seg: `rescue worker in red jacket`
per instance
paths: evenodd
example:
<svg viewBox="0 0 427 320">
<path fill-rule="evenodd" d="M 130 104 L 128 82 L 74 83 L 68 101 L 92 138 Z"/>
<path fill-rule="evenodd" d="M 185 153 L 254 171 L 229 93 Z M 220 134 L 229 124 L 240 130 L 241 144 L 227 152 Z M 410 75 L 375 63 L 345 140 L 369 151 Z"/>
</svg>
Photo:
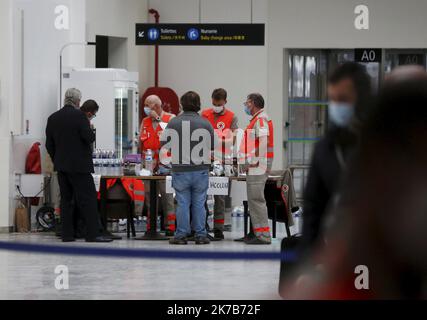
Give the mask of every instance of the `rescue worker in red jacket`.
<svg viewBox="0 0 427 320">
<path fill-rule="evenodd" d="M 212 103 L 213 107 L 205 110 L 202 112 L 202 116 L 210 122 L 214 129 L 219 141 L 218 148 L 215 152 L 215 160 L 221 161 L 225 165 L 226 159 L 231 162 L 233 158 L 234 135 L 234 131 L 238 129 L 238 118 L 232 111 L 225 107 L 227 103 L 227 91 L 221 88 L 213 91 L 212 98 Z M 225 214 L 227 213 L 231 216 L 231 197 L 219 195 L 214 197 L 214 240 L 220 240 L 224 239 L 224 234 Z"/>
<path fill-rule="evenodd" d="M 159 160 L 159 153 L 161 148 L 160 137 L 170 120 L 175 116 L 164 111 L 162 107 L 162 101 L 158 96 L 152 95 L 145 100 L 145 104 L 144 111 L 147 116 L 142 122 L 140 135 L 141 151 L 144 159 L 144 155 L 147 150 L 152 150 L 155 167 L 159 172 L 161 174 L 168 174 L 170 169 L 161 164 Z M 152 192 L 160 192 L 162 201 L 162 205 L 167 236 L 174 236 L 176 225 L 175 227 L 176 217 L 173 195 L 166 193 L 166 181 L 159 181 L 158 188 L 160 189 Z"/>
<path fill-rule="evenodd" d="M 252 117 L 251 121 L 245 131 L 240 151 L 242 157 L 238 161 L 243 161 L 247 169 L 247 192 L 249 211 L 253 227 L 252 231 L 247 237 L 243 239 L 246 244 L 255 245 L 271 244 L 271 239 L 266 202 L 264 195 L 265 185 L 272 167 L 274 155 L 274 140 L 273 123 L 267 114 L 264 109 L 265 103 L 263 97 L 259 94 L 255 93 L 249 95 L 245 104 L 245 113 Z"/>
</svg>

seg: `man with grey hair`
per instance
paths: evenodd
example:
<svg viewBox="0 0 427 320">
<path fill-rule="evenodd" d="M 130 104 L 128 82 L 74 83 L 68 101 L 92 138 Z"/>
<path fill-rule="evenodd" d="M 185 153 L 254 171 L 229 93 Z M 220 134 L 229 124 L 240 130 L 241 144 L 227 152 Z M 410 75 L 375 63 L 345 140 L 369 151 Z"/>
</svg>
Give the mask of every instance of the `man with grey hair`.
<svg viewBox="0 0 427 320">
<path fill-rule="evenodd" d="M 268 219 L 268 214 L 264 191 L 269 172 L 271 171 L 274 155 L 274 140 L 273 123 L 265 111 L 265 101 L 261 94 L 255 93 L 248 95 L 247 100 L 244 104 L 245 109 L 245 113 L 251 117 L 250 122 L 245 131 L 240 151 L 241 156 L 247 172 L 247 179 L 246 183 L 249 211 L 253 227 L 250 234 L 242 239 L 247 245 L 267 245 L 271 244 L 271 237 Z"/>
<path fill-rule="evenodd" d="M 60 110 L 51 115 L 48 119 L 46 130 L 46 148 L 54 164 L 55 171 L 57 171 L 61 197 L 61 206 L 62 238 L 63 242 L 70 242 L 75 241 L 74 234 L 73 211 L 73 200 L 79 211 L 86 221 L 87 229 L 86 242 L 109 242 L 113 240 L 100 237 L 98 228 L 97 195 L 93 179 L 91 174 L 94 170 L 93 166 L 91 145 L 95 140 L 95 135 L 85 114 L 79 110 L 82 95 L 78 89 L 72 88 L 65 92 L 64 107 Z"/>
<path fill-rule="evenodd" d="M 81 91 L 75 88 L 71 88 L 66 91 L 64 101 L 64 106 L 72 106 L 75 108 L 79 109 L 82 96 Z"/>
<path fill-rule="evenodd" d="M 163 110 L 161 100 L 157 95 L 152 95 L 147 97 L 144 103 L 144 112 L 147 117 L 143 119 L 140 132 L 141 152 L 144 158 L 147 151 L 150 150 L 154 153 L 155 168 L 153 169 L 157 171 L 162 175 L 170 175 L 170 167 L 164 165 L 159 161 L 161 148 L 160 137 L 167 125 L 167 124 L 176 116 Z M 164 217 L 164 224 L 167 236 L 173 237 L 176 230 L 176 218 L 174 200 L 173 195 L 166 192 L 166 181 L 158 181 L 158 190 L 150 190 L 150 192 L 160 192 L 161 196 L 161 201 Z"/>
</svg>

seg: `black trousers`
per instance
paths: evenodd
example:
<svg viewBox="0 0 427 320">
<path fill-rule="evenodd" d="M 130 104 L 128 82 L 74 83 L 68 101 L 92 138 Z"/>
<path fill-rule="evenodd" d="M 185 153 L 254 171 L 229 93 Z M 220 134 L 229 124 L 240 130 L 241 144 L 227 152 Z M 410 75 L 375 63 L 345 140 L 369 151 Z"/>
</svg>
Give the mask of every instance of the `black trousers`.
<svg viewBox="0 0 427 320">
<path fill-rule="evenodd" d="M 62 235 L 63 239 L 70 239 L 74 238 L 74 205 L 75 205 L 86 222 L 87 232 L 86 239 L 95 239 L 99 234 L 99 230 L 97 204 L 97 195 L 93 179 L 91 173 L 72 173 L 58 172 L 58 179 L 61 196 L 61 209 Z"/>
</svg>

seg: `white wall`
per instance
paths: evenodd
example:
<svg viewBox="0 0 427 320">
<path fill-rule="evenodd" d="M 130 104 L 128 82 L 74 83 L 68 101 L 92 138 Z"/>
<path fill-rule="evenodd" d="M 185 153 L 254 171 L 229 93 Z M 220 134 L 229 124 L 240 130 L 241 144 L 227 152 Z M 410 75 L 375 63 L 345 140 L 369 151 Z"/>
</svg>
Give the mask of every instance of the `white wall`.
<svg viewBox="0 0 427 320">
<path fill-rule="evenodd" d="M 142 91 L 147 87 L 149 82 L 147 67 L 148 57 L 150 49 L 146 47 L 139 47 L 135 46 L 135 23 L 147 23 L 148 13 L 147 0 L 86 0 L 86 33 L 88 41 L 95 41 L 96 35 L 101 35 L 113 37 L 128 38 L 127 45 L 127 57 L 121 57 L 122 61 L 127 61 L 127 71 L 139 72 L 140 76 L 140 87 Z M 95 48 L 88 48 L 86 51 L 86 63 L 87 67 L 95 67 Z M 110 57 L 114 59 L 121 59 L 118 57 Z"/>
<path fill-rule="evenodd" d="M 17 0 L 15 4 L 16 8 L 24 10 L 24 82 L 24 121 L 29 121 L 29 135 L 35 140 L 41 140 L 44 136 L 44 131 L 47 117 L 58 109 L 59 55 L 62 46 L 69 42 L 81 42 L 85 40 L 84 0 L 45 0 L 41 1 Z M 56 30 L 54 23 L 56 15 L 54 11 L 57 5 L 67 5 L 70 10 L 70 30 Z M 71 63 L 80 65 L 84 65 L 84 51 L 80 48 L 73 47 L 65 52 L 65 64 Z"/>
<path fill-rule="evenodd" d="M 259 92 L 267 98 L 267 47 L 231 47 L 223 46 L 201 47 L 163 46 L 160 49 L 160 62 L 159 85 L 163 87 L 169 87 L 175 90 L 179 96 L 189 90 L 194 90 L 201 95 L 203 107 L 211 107 L 211 94 L 215 88 L 224 87 L 229 93 L 228 106 L 237 113 L 241 127 L 245 127 L 250 119 L 244 113 L 243 104 L 246 100 L 247 95 L 252 92 Z M 203 0 L 201 8 L 201 23 L 251 23 L 251 0 Z M 160 12 L 160 23 L 199 23 L 199 0 L 181 0 L 177 1 L 163 0 L 150 0 L 150 6 Z M 254 0 L 254 22 L 264 24 L 267 20 L 267 2 L 263 0 Z M 150 68 L 150 79 L 154 77 L 154 69 Z M 150 61 L 154 65 L 154 56 Z"/>
<path fill-rule="evenodd" d="M 14 0 L 13 17 L 15 21 L 14 47 L 16 51 L 12 54 L 16 59 L 14 65 L 14 75 L 19 76 L 19 71 L 22 67 L 23 87 L 19 87 L 20 82 L 16 82 L 14 99 L 13 118 L 15 136 L 12 142 L 14 152 L 11 173 L 24 170 L 25 158 L 21 154 L 26 154 L 32 144 L 37 141 L 42 144 L 42 154 L 45 155 L 44 144 L 44 134 L 47 117 L 58 109 L 59 75 L 59 56 L 62 46 L 70 42 L 85 42 L 85 22 L 84 18 L 85 6 L 85 0 L 45 0 L 41 1 L 27 0 Z M 65 5 L 69 7 L 70 30 L 56 30 L 55 25 L 55 8 L 59 5 Z M 71 47 L 64 52 L 64 63 L 80 66 L 84 66 L 84 49 L 80 47 Z M 17 28 L 21 24 L 16 22 L 20 17 L 19 11 L 23 11 L 23 28 Z M 26 131 L 26 121 L 29 122 L 28 135 Z M 18 96 L 22 96 L 22 106 L 18 100 Z"/>
<path fill-rule="evenodd" d="M 2 50 L 0 50 L 0 148 L 1 152 L 0 161 L 0 232 L 4 231 L 8 231 L 7 227 L 9 227 L 11 218 L 10 213 L 10 173 L 9 175 L 11 160 L 10 155 L 11 153 L 9 107 L 11 102 L 13 77 L 11 67 L 12 61 L 12 6 L 9 0 L 0 1 L 0 40 L 2 44 Z"/>
</svg>

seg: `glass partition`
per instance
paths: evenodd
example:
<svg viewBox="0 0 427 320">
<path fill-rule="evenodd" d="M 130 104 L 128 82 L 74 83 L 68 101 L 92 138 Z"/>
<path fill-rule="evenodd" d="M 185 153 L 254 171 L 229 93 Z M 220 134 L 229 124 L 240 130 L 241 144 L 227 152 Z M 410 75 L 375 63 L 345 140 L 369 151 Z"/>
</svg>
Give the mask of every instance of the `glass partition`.
<svg viewBox="0 0 427 320">
<path fill-rule="evenodd" d="M 126 88 L 116 88 L 115 93 L 115 150 L 118 157 L 121 158 L 125 157 L 128 154 L 132 153 L 133 143 L 133 137 L 132 122 L 133 116 L 132 112 L 133 108 L 133 90 Z"/>
</svg>

